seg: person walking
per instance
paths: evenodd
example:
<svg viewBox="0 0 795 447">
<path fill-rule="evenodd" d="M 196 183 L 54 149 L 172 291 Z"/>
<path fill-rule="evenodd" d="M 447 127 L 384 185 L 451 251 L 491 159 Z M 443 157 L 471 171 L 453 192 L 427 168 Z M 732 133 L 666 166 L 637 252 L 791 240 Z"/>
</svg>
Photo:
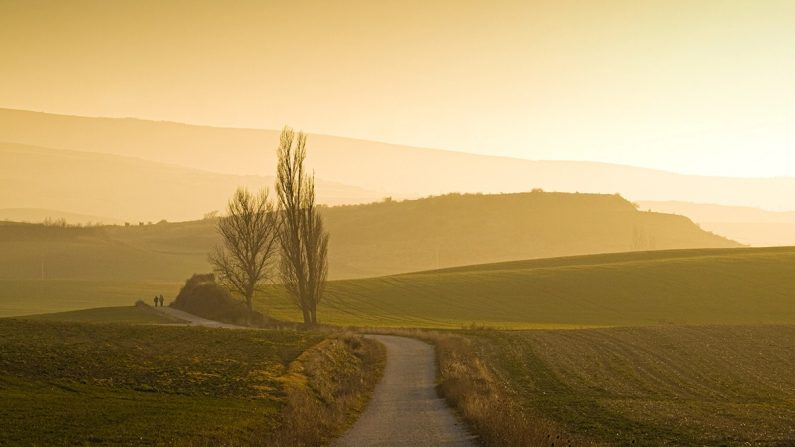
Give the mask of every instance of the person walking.
<svg viewBox="0 0 795 447">
<path fill-rule="evenodd" d="M 159 301 L 161 309 L 164 305 L 164 298 L 162 294 L 159 297 Z"/>
<path fill-rule="evenodd" d="M 154 298 L 154 307 L 157 307 L 158 305 L 159 298 L 160 297 L 156 296 Z"/>
</svg>

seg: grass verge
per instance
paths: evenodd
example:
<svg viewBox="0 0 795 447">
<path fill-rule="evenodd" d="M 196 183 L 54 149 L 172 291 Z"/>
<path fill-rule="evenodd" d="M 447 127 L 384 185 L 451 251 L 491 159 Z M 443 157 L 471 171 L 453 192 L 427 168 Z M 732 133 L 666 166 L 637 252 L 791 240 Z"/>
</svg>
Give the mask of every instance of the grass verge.
<svg viewBox="0 0 795 447">
<path fill-rule="evenodd" d="M 548 446 L 572 446 L 587 445 L 582 441 L 566 434 L 559 425 L 538 413 L 527 412 L 518 404 L 516 394 L 497 378 L 486 364 L 481 359 L 474 346 L 472 337 L 453 333 L 422 330 L 376 329 L 365 332 L 405 336 L 421 339 L 434 345 L 438 370 L 438 392 L 477 436 L 481 444 L 487 447 L 524 447 L 529 445 Z"/>
<path fill-rule="evenodd" d="M 351 334 L 342 334 L 330 337 L 315 347 L 307 351 L 291 364 L 288 372 L 283 378 L 286 400 L 282 423 L 278 429 L 265 438 L 264 445 L 278 447 L 322 445 L 344 433 L 355 421 L 368 402 L 374 388 L 382 376 L 387 355 L 383 345 L 375 341 Z"/>
</svg>

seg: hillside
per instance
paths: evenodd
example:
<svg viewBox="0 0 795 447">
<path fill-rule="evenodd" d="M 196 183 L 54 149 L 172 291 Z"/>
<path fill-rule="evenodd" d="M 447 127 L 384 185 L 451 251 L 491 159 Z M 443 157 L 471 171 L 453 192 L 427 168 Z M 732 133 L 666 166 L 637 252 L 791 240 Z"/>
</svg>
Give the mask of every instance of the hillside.
<svg viewBox="0 0 795 447">
<path fill-rule="evenodd" d="M 40 223 L 47 221 L 55 222 L 62 221 L 68 224 L 73 225 L 81 224 L 85 225 L 106 224 L 110 225 L 123 224 L 123 221 L 105 216 L 100 216 L 81 214 L 52 209 L 34 208 L 4 208 L 0 210 L 0 220 L 15 222 Z"/>
<path fill-rule="evenodd" d="M 0 208 L 35 208 L 68 210 L 68 212 L 106 216 L 111 219 L 108 223 L 120 220 L 138 221 L 187 220 L 199 218 L 208 211 L 222 209 L 236 188 L 242 186 L 254 189 L 265 186 L 272 187 L 273 177 L 225 175 L 115 155 L 46 148 L 0 142 Z M 380 199 L 381 195 L 341 184 L 317 180 L 318 201 L 325 204 L 360 203 Z"/>
<path fill-rule="evenodd" d="M 617 196 L 534 192 L 503 195 L 453 195 L 398 202 L 387 201 L 365 205 L 324 208 L 323 212 L 330 235 L 329 261 L 331 279 L 375 276 L 445 267 L 523 259 L 636 250 L 688 248 L 735 247 L 736 243 L 701 230 L 684 217 L 638 211 L 627 201 Z M 218 241 L 213 220 L 177 223 L 81 228 L 65 228 L 18 224 L 0 224 L 0 279 L 117 280 L 182 281 L 193 273 L 210 270 L 205 256 Z"/>
<path fill-rule="evenodd" d="M 676 200 L 760 207 L 770 209 L 795 209 L 795 178 L 728 178 L 682 175 L 642 168 L 578 161 L 533 161 L 419 148 L 322 135 L 310 135 L 308 162 L 319 178 L 378 192 L 379 196 L 413 197 L 454 192 L 491 193 L 528 191 L 533 188 L 567 192 L 618 193 L 632 200 Z M 0 109 L 0 141 L 52 148 L 79 150 L 132 157 L 201 170 L 239 175 L 269 175 L 274 172 L 278 130 L 268 130 L 218 128 L 132 119 L 89 118 L 5 109 Z M 106 214 L 95 210 L 86 210 L 91 214 Z M 12 206 L 0 201 L 0 207 Z"/>
<path fill-rule="evenodd" d="M 326 297 L 319 311 L 321 321 L 332 324 L 370 326 L 459 328 L 473 324 L 502 328 L 569 328 L 573 327 L 726 324 L 795 324 L 795 309 L 792 305 L 795 285 L 791 279 L 795 261 L 795 247 L 782 248 L 748 249 L 692 250 L 612 254 L 495 264 L 356 280 L 336 281 L 329 284 Z M 300 317 L 279 288 L 275 287 L 259 299 L 259 309 L 279 318 L 296 320 Z"/>
<path fill-rule="evenodd" d="M 721 234 L 739 242 L 753 246 L 774 246 L 795 245 L 795 211 L 779 212 L 747 207 L 735 207 L 685 202 L 663 202 L 643 201 L 638 203 L 641 209 L 665 213 L 680 214 L 689 218 L 706 230 Z"/>
<path fill-rule="evenodd" d="M 459 328 L 474 325 L 510 329 L 535 328 L 578 328 L 582 327 L 753 324 L 795 324 L 795 308 L 791 305 L 795 287 L 791 279 L 795 261 L 795 247 L 776 248 L 704 249 L 607 254 L 499 263 L 364 279 L 330 281 L 319 310 L 320 322 L 339 325 L 391 327 Z M 135 282 L 119 283 L 92 281 L 36 281 L 0 280 L 0 317 L 110 306 L 129 306 L 138 297 L 149 297 L 160 292 L 172 300 L 181 284 Z M 281 320 L 300 321 L 301 316 L 279 286 L 271 286 L 255 299 L 258 310 Z M 69 314 L 68 319 L 91 319 L 93 314 Z"/>
</svg>

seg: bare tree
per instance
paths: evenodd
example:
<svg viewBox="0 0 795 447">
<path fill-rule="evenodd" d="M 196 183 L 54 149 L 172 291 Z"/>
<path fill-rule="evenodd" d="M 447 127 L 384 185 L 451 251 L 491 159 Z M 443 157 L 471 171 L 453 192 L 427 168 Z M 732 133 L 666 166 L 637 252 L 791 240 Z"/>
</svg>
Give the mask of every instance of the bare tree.
<svg viewBox="0 0 795 447">
<path fill-rule="evenodd" d="M 300 131 L 296 139 L 293 129 L 286 127 L 282 130 L 278 152 L 278 161 L 276 189 L 279 200 L 279 213 L 281 221 L 279 235 L 281 250 L 280 272 L 282 281 L 288 293 L 302 313 L 305 324 L 317 324 L 317 306 L 322 298 L 328 270 L 327 263 L 328 234 L 324 230 L 323 222 L 315 202 L 314 175 L 307 175 L 304 169 L 304 162 L 306 155 L 306 135 Z"/>
<path fill-rule="evenodd" d="M 278 228 L 279 222 L 272 202 L 266 188 L 254 195 L 243 188 L 239 188 L 228 203 L 227 215 L 218 220 L 217 229 L 222 237 L 222 244 L 208 257 L 221 281 L 244 298 L 250 314 L 252 310 L 253 297 L 259 286 L 269 278 L 272 261 L 277 251 Z"/>
</svg>

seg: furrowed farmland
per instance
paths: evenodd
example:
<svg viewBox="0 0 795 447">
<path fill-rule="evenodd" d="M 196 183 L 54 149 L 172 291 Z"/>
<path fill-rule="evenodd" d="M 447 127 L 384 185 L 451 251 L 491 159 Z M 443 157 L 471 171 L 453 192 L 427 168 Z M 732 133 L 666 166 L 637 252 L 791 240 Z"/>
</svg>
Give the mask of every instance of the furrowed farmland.
<svg viewBox="0 0 795 447">
<path fill-rule="evenodd" d="M 623 445 L 786 446 L 795 442 L 795 326 L 685 326 L 512 332 L 485 331 L 472 335 L 478 355 L 490 365 L 498 379 L 508 387 L 526 416 L 550 419 L 583 444 L 604 443 Z"/>
</svg>

